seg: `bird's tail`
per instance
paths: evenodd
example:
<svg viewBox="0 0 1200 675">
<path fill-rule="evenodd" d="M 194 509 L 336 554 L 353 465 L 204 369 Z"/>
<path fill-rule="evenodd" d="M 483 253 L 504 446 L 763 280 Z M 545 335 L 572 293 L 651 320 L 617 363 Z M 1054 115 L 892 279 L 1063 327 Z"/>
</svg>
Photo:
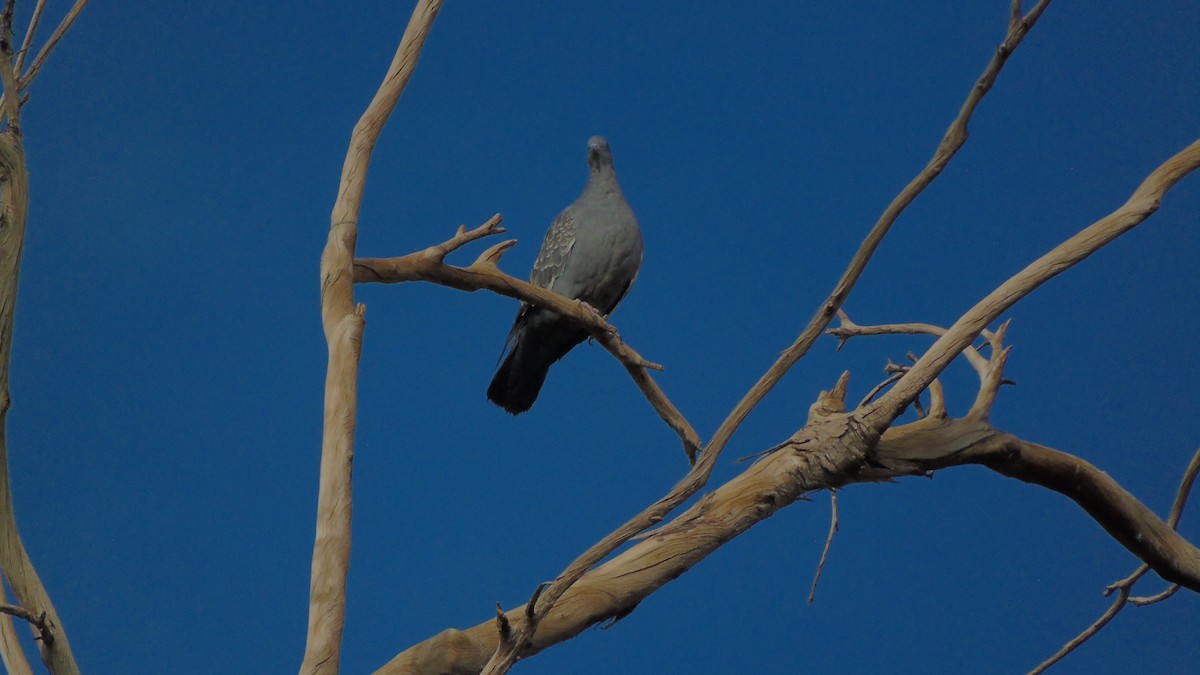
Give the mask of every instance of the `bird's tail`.
<svg viewBox="0 0 1200 675">
<path fill-rule="evenodd" d="M 515 415 L 528 411 L 536 400 L 545 380 L 553 360 L 542 358 L 536 349 L 530 346 L 518 335 L 511 349 L 499 367 L 487 391 L 487 398 L 511 414 Z"/>
<path fill-rule="evenodd" d="M 504 358 L 487 391 L 487 398 L 514 416 L 527 411 L 537 399 L 551 366 L 587 337 L 586 331 L 572 324 L 570 320 L 546 310 L 526 306 L 518 313 L 507 343 L 512 348 Z"/>
</svg>

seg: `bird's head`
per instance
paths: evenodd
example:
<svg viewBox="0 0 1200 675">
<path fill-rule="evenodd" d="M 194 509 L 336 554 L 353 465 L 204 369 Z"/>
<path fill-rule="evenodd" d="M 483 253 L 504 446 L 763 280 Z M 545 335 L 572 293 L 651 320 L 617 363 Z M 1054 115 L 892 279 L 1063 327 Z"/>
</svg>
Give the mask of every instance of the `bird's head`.
<svg viewBox="0 0 1200 675">
<path fill-rule="evenodd" d="M 612 152 L 608 143 L 602 136 L 592 136 L 588 142 L 588 163 L 592 170 L 597 170 L 607 167 L 611 168 L 613 164 Z"/>
</svg>

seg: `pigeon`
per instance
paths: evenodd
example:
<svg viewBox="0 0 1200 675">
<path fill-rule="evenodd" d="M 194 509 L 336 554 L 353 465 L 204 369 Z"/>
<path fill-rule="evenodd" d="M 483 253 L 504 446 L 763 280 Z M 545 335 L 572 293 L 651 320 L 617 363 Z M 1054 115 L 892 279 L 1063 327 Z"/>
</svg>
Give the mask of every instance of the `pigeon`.
<svg viewBox="0 0 1200 675">
<path fill-rule="evenodd" d="M 643 241 L 638 223 L 618 184 L 610 146 L 604 138 L 595 136 L 588 140 L 586 155 L 591 174 L 580 196 L 557 216 L 549 228 L 530 274 L 530 283 L 567 297 L 585 302 L 605 316 L 609 315 L 627 294 L 639 272 L 643 257 Z M 527 411 L 535 402 L 551 366 L 588 337 L 587 331 L 575 322 L 550 310 L 522 303 L 505 344 L 507 352 L 487 391 L 487 398 L 514 416 Z"/>
</svg>

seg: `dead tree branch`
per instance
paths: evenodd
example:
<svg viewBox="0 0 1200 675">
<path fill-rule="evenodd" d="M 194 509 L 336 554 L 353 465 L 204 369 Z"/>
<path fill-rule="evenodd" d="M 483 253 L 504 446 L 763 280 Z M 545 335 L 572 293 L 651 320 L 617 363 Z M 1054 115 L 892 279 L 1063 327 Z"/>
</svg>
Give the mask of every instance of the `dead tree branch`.
<svg viewBox="0 0 1200 675">
<path fill-rule="evenodd" d="M 945 334 L 946 329 L 932 324 L 920 323 L 886 324 L 867 326 L 861 326 L 853 322 L 843 310 L 839 310 L 838 314 L 840 325 L 824 332 L 839 339 L 839 351 L 852 337 L 901 334 L 924 334 L 939 337 Z M 987 361 L 973 345 L 963 350 L 962 354 L 981 377 L 986 373 Z M 991 333 L 985 330 L 981 332 L 986 339 L 991 339 Z"/>
<path fill-rule="evenodd" d="M 664 497 L 580 556 L 545 592 L 533 617 L 544 616 L 563 592 L 589 569 L 641 531 L 656 523 L 696 493 L 705 485 L 722 450 L 748 415 L 812 346 L 849 295 L 875 251 L 900 214 L 941 172 L 966 141 L 968 122 L 975 109 L 994 83 L 1010 54 L 1017 47 L 1048 5 L 1049 0 L 1042 0 L 1024 19 L 1010 22 L 1006 38 L 968 96 L 958 115 L 939 144 L 930 162 L 901 192 L 885 210 L 862 244 L 834 289 L 797 339 L 768 370 L 733 409 L 713 435 L 692 471 Z M 505 672 L 507 665 L 492 662 L 485 671 L 490 675 Z M 517 629 L 520 634 L 532 635 L 536 628 L 536 620 Z M 510 665 L 518 656 L 508 653 L 503 661 Z M 517 645 L 528 640 L 517 639 Z"/>
<path fill-rule="evenodd" d="M 0 83 L 3 87 L 3 99 L 0 103 L 0 112 L 7 121 L 7 127 L 0 131 L 0 568 L 22 610 L 37 618 L 39 652 L 45 666 L 54 675 L 79 673 L 79 669 L 75 661 L 62 623 L 34 567 L 21 539 L 17 526 L 8 471 L 7 414 L 11 404 L 9 381 L 14 316 L 21 256 L 26 229 L 29 204 L 29 180 L 20 125 L 21 89 L 29 83 L 19 84 L 14 61 L 12 24 L 15 1 L 7 0 L 0 15 Z M 29 669 L 10 630 L 3 630 L 4 636 L 0 643 L 5 663 Z M 55 38 L 43 48 L 41 59 L 43 63 L 85 3 L 81 0 L 69 12 Z M 11 621 L 4 621 L 11 630 Z"/>
<path fill-rule="evenodd" d="M 1035 675 L 1043 672 L 1061 660 L 1096 634 L 1114 618 L 1128 604 L 1143 606 L 1159 602 L 1173 596 L 1180 587 L 1180 583 L 1173 583 L 1165 590 L 1153 596 L 1145 597 L 1131 597 L 1133 587 L 1150 569 L 1150 565 L 1143 563 L 1129 576 L 1110 585 L 1105 592 L 1106 597 L 1116 591 L 1119 595 L 1110 606 L 1097 620 L 1068 642 L 1053 655 L 1030 671 L 1030 675 Z M 1198 450 L 1187 467 L 1166 522 L 1167 526 L 1173 529 L 1177 528 L 1190 493 L 1198 474 L 1200 474 L 1200 450 Z"/>
<path fill-rule="evenodd" d="M 869 447 L 856 415 L 837 412 L 838 394 L 819 399 L 808 423 L 780 447 L 621 554 L 589 572 L 567 590 L 540 622 L 539 628 L 520 655 L 524 658 L 576 635 L 595 623 L 628 614 L 646 597 L 749 528 L 812 491 L 842 487 L 854 483 L 883 481 L 966 464 L 981 464 L 1008 475 L 1051 487 L 1079 503 L 1111 532 L 1125 527 L 1144 528 L 1140 533 L 1150 540 L 1169 530 L 1181 557 L 1169 566 L 1179 569 L 1184 585 L 1200 591 L 1200 551 L 1186 542 L 1098 469 L 1077 457 L 1028 443 L 991 427 L 986 421 L 973 417 L 951 420 L 930 417 L 886 431 L 874 451 L 888 468 L 867 465 L 864 460 Z M 447 630 L 399 654 L 377 673 L 479 672 L 499 645 L 494 619 L 465 630 Z M 510 625 L 524 620 L 524 607 L 507 612 Z M 1079 481 L 1067 484 L 1058 479 L 1068 465 Z M 1114 491 L 1123 494 L 1100 509 L 1094 508 Z M 1130 549 L 1140 557 L 1153 558 L 1148 547 Z M 1128 531 L 1117 538 L 1124 543 L 1139 540 Z"/>
<path fill-rule="evenodd" d="M 530 636 L 511 641 L 522 653 L 511 652 L 487 666 L 499 672 L 514 660 L 571 637 L 594 622 L 631 612 L 639 601 L 691 567 L 721 545 L 810 491 L 929 472 L 962 464 L 982 464 L 995 472 L 1059 492 L 1075 501 L 1124 546 L 1169 581 L 1200 591 L 1200 552 L 1103 472 L 1080 458 L 1016 438 L 990 427 L 987 416 L 1009 352 L 996 343 L 975 404 L 967 416 L 958 421 L 932 414 L 914 424 L 890 427 L 896 416 L 956 355 L 947 348 L 965 349 L 1002 312 L 1041 284 L 1143 221 L 1156 210 L 1163 195 L 1200 163 L 1200 144 L 1196 142 L 1152 172 L 1123 207 L 1064 242 L 991 293 L 948 329 L 887 394 L 865 408 L 844 414 L 845 380 L 812 406 L 807 424 L 753 466 L 616 558 L 592 571 L 592 555 L 635 537 L 644 519 L 663 518 L 679 495 L 692 495 L 702 487 L 717 453 L 712 440 L 692 472 L 665 497 L 580 557 L 542 596 L 533 611 L 531 625 L 541 627 L 535 632 L 523 625 L 525 608 L 508 613 L 511 624 Z M 494 628 L 482 635 L 479 626 L 467 631 L 447 631 L 396 656 L 380 673 L 422 672 L 431 649 L 445 655 L 450 648 L 455 655 L 483 654 L 483 660 L 468 660 L 465 673 L 484 668 L 497 646 Z M 548 593 L 554 593 L 553 602 L 542 606 Z"/>
<path fill-rule="evenodd" d="M 484 237 L 505 232 L 499 225 L 501 218 L 498 214 L 482 225 L 470 231 L 460 228 L 455 237 L 439 245 L 400 257 L 383 259 L 362 258 L 354 261 L 354 279 L 356 283 L 397 283 L 411 281 L 426 281 L 470 292 L 484 289 L 534 305 L 550 309 L 577 322 L 624 366 L 640 390 L 661 418 L 680 438 L 690 463 L 694 463 L 701 441 L 693 427 L 668 398 L 648 371 L 663 370 L 661 366 L 645 359 L 621 339 L 615 328 L 594 309 L 584 303 L 564 297 L 506 274 L 498 268 L 498 264 L 504 252 L 515 243 L 515 239 L 501 242 L 489 248 L 467 267 L 458 267 L 446 264 L 443 258 L 463 245 Z"/>
<path fill-rule="evenodd" d="M 877 400 L 866 413 L 864 421 L 878 434 L 887 428 L 917 394 L 928 386 L 954 358 L 971 344 L 988 324 L 1045 282 L 1060 274 L 1143 222 L 1158 209 L 1164 195 L 1184 177 L 1200 166 L 1200 141 L 1196 141 L 1165 162 L 1151 173 L 1121 207 L 1063 242 L 1002 284 L 958 319 L 929 349 L 892 389 Z"/>
<path fill-rule="evenodd" d="M 413 72 L 428 32 L 441 6 L 440 0 L 419 0 L 381 86 L 353 130 L 343 167 L 338 195 L 331 216 L 331 229 L 320 263 L 322 321 L 328 347 L 328 360 L 316 528 L 311 577 L 308 629 L 304 658 L 299 671 L 308 674 L 337 674 L 339 666 L 340 647 L 345 615 L 345 587 L 349 560 L 352 501 L 351 487 L 356 400 L 357 371 L 363 336 L 365 307 L 353 302 L 353 259 L 357 235 L 357 223 L 370 156 L 380 133 Z"/>
<path fill-rule="evenodd" d="M 548 614 L 560 597 L 591 568 L 639 533 L 659 522 L 668 514 L 698 492 L 706 483 L 721 452 L 741 423 L 788 371 L 808 351 L 846 299 L 884 237 L 901 213 L 941 172 L 966 141 L 968 121 L 981 100 L 994 83 L 1005 62 L 1043 12 L 1050 0 L 1042 0 L 1025 18 L 1011 22 L 1004 41 L 976 84 L 927 165 L 891 203 L 871 230 L 833 291 L 801 334 L 741 400 L 723 422 L 705 448 L 691 471 L 666 495 L 582 554 L 543 592 L 527 622 L 516 623 L 514 645 L 531 643 L 540 620 Z M 514 650 L 496 653 L 483 670 L 491 675 L 505 672 L 520 655 Z"/>
<path fill-rule="evenodd" d="M 18 89 L 12 90 L 18 95 L 29 87 L 39 73 L 42 67 L 58 43 L 66 33 L 86 5 L 88 0 L 76 0 L 36 57 L 25 74 L 20 76 Z M 37 24 L 31 21 L 30 35 Z M 30 40 L 27 36 L 26 43 Z"/>
<path fill-rule="evenodd" d="M 837 498 L 837 494 L 836 490 L 830 489 L 831 507 L 831 518 L 830 529 L 815 572 L 814 577 L 808 598 L 808 604 L 813 604 L 818 584 L 830 551 L 833 539 L 839 528 L 838 517 Z"/>
<path fill-rule="evenodd" d="M 32 675 L 32 671 L 22 648 L 10 615 L 4 614 L 0 619 L 0 659 L 9 675 Z M 7 598 L 1 582 L 0 585 L 0 602 L 6 602 Z"/>
</svg>

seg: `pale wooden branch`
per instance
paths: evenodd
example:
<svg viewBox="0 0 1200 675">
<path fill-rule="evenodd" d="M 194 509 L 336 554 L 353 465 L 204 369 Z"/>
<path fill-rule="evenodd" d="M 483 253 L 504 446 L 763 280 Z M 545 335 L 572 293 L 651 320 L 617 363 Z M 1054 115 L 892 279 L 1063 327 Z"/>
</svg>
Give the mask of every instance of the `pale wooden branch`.
<svg viewBox="0 0 1200 675">
<path fill-rule="evenodd" d="M 895 386 L 874 403 L 864 421 L 877 433 L 887 428 L 915 396 L 943 371 L 948 363 L 971 344 L 987 325 L 1042 284 L 1060 274 L 1144 221 L 1158 209 L 1165 194 L 1184 177 L 1200 166 L 1200 141 L 1196 141 L 1155 169 L 1121 207 L 1063 242 L 1002 284 L 959 318 L 926 352 Z"/>
<path fill-rule="evenodd" d="M 630 548 L 579 578 L 540 621 L 539 628 L 521 655 L 522 659 L 577 635 L 591 625 L 630 613 L 644 598 L 682 574 L 718 548 L 783 507 L 816 490 L 842 487 L 854 483 L 884 481 L 964 464 L 980 464 L 1006 475 L 1054 489 L 1077 502 L 1135 554 L 1151 563 L 1160 574 L 1175 577 L 1188 588 L 1200 591 L 1200 552 L 1097 468 L 1078 458 L 1015 438 L 974 417 L 950 420 L 931 417 L 886 431 L 873 452 L 886 466 L 869 466 L 863 461 L 870 446 L 861 422 L 852 414 L 836 413 L 836 394 L 814 404 L 815 416 L 785 443 Z M 447 630 L 404 651 L 377 672 L 381 674 L 440 672 L 478 673 L 499 644 L 495 621 L 490 620 L 465 630 Z M 506 615 L 512 626 L 524 621 L 525 607 L 510 610 Z M 1164 562 L 1155 550 L 1168 548 L 1177 559 Z"/>
<path fill-rule="evenodd" d="M 1003 347 L 1003 341 L 1011 322 L 1005 321 L 994 334 L 990 334 L 988 338 L 991 348 L 991 356 L 976 399 L 967 415 L 987 420 L 1000 388 L 1006 381 L 1003 377 L 1003 372 L 1011 347 Z"/>
<path fill-rule="evenodd" d="M 425 281 L 465 291 L 486 290 L 552 310 L 577 322 L 624 366 L 639 389 L 661 418 L 680 438 L 689 461 L 693 464 L 701 443 L 699 436 L 650 375 L 648 370 L 662 370 L 662 366 L 647 360 L 621 339 L 615 328 L 593 308 L 585 303 L 562 296 L 504 273 L 498 266 L 503 253 L 515 243 L 511 240 L 498 243 L 485 251 L 468 267 L 458 267 L 444 263 L 445 256 L 465 244 L 487 236 L 504 232 L 499 214 L 470 232 L 461 227 L 455 237 L 442 244 L 400 257 L 382 259 L 361 258 L 354 261 L 354 282 L 359 283 L 396 283 L 414 281 Z"/>
<path fill-rule="evenodd" d="M 380 88 L 354 128 L 342 170 L 338 195 L 331 216 L 331 229 L 320 263 L 322 321 L 329 352 L 325 387 L 324 418 L 316 526 L 311 577 L 308 629 L 304 658 L 299 672 L 310 674 L 336 674 L 339 668 L 340 646 L 344 624 L 346 578 L 349 560 L 352 503 L 351 487 L 356 400 L 357 370 L 363 337 L 365 308 L 353 302 L 353 261 L 362 196 L 371 154 L 381 131 L 412 74 L 423 45 L 441 4 L 440 0 L 419 0 Z"/>
<path fill-rule="evenodd" d="M 13 68 L 13 56 L 12 47 L 15 0 L 5 0 L 0 16 L 0 69 L 0 81 L 3 85 L 3 91 L 6 95 L 1 99 L 3 116 L 7 118 L 8 130 L 15 136 L 20 136 L 19 114 L 20 110 L 20 95 L 7 96 L 7 92 L 16 92 L 18 88 Z"/>
<path fill-rule="evenodd" d="M 855 324 L 843 310 L 838 310 L 839 325 L 824 332 L 839 339 L 839 351 L 852 337 L 901 334 L 924 334 L 939 337 L 945 334 L 946 329 L 932 324 L 920 323 L 885 324 L 866 326 Z M 982 379 L 987 374 L 987 359 L 982 356 L 977 348 L 972 345 L 964 349 L 962 354 Z M 991 339 L 990 331 L 982 331 L 985 338 Z"/>
<path fill-rule="evenodd" d="M 1007 34 L 983 73 L 972 88 L 958 114 L 947 130 L 927 165 L 891 202 L 868 234 L 833 290 L 819 308 L 807 327 L 742 399 L 713 435 L 705 452 L 719 453 L 746 417 L 782 378 L 809 350 L 844 303 L 883 239 L 899 216 L 940 174 L 968 139 L 968 124 L 973 113 L 993 85 L 1012 52 L 1018 47 L 1048 5 L 1050 0 L 1041 0 L 1024 19 L 1009 22 Z"/>
<path fill-rule="evenodd" d="M 862 399 L 857 407 L 862 407 L 869 403 L 882 391 L 888 386 L 898 381 L 902 376 L 903 372 L 893 372 L 886 378 L 871 389 Z"/>
<path fill-rule="evenodd" d="M 808 598 L 808 604 L 813 604 L 819 581 L 830 551 L 833 539 L 839 528 L 838 519 L 837 492 L 834 488 L 830 490 L 831 506 L 831 520 L 830 527 L 825 544 L 816 569 Z"/>
<path fill-rule="evenodd" d="M 23 75 L 19 75 L 19 85 L 17 90 L 6 90 L 13 92 L 12 98 L 18 98 L 20 93 L 30 86 L 53 50 L 86 5 L 88 0 L 77 0 L 67 13 L 35 58 L 27 72 Z"/>
<path fill-rule="evenodd" d="M 1097 620 L 1078 635 L 1067 643 L 1053 655 L 1029 671 L 1029 675 L 1039 675 L 1058 662 L 1096 634 L 1114 618 L 1126 604 L 1130 591 L 1128 587 L 1122 587 L 1119 596 Z"/>
<path fill-rule="evenodd" d="M 12 618 L 9 614 L 5 614 L 0 617 L 0 659 L 9 675 L 32 675 L 32 670 L 26 658 L 13 624 Z M 0 581 L 0 603 L 6 603 L 8 597 Z"/>
<path fill-rule="evenodd" d="M 6 614 L 23 620 L 30 624 L 45 638 L 54 639 L 45 622 L 45 616 L 36 614 L 20 606 L 4 603 L 0 603 L 0 613 Z"/>
<path fill-rule="evenodd" d="M 1126 605 L 1145 606 L 1165 600 L 1175 594 L 1181 588 L 1179 583 L 1173 583 L 1165 590 L 1155 595 L 1146 597 L 1131 597 L 1133 586 L 1151 569 L 1144 561 L 1135 571 L 1125 578 L 1109 585 L 1105 591 L 1106 597 L 1116 591 L 1119 596 L 1098 619 L 1069 641 L 1054 654 L 1030 671 L 1031 675 L 1042 673 L 1065 657 L 1095 635 L 1117 615 Z M 1198 450 L 1186 468 L 1166 523 L 1168 527 L 1173 529 L 1177 527 L 1198 474 L 1200 474 L 1200 450 Z"/>
<path fill-rule="evenodd" d="M 0 232 L 0 567 L 19 605 L 41 617 L 43 629 L 39 649 L 44 665 L 54 675 L 79 673 L 61 620 L 22 543 L 16 522 L 8 467 L 6 431 L 7 415 L 11 403 L 9 381 L 13 327 L 21 255 L 27 223 L 29 200 L 28 172 L 18 122 L 19 108 L 16 99 L 11 36 L 11 16 L 12 4 L 11 0 L 6 5 L 0 49 L 0 82 L 13 100 L 4 103 L 9 125 L 0 135 Z"/>
<path fill-rule="evenodd" d="M 45 4 L 46 0 L 37 0 L 28 26 L 22 41 L 21 49 L 16 55 L 16 60 L 13 70 L 16 73 L 20 73 L 23 67 L 24 62 L 31 46 L 32 40 L 38 26 Z"/>
<path fill-rule="evenodd" d="M 1158 603 L 1169 598 L 1179 591 L 1181 587 L 1179 584 L 1171 584 L 1164 590 L 1152 596 L 1146 596 L 1128 597 L 1128 603 L 1138 606 L 1145 606 Z"/>
<path fill-rule="evenodd" d="M 948 418 L 948 411 L 945 404 L 945 400 L 943 390 L 939 380 L 935 379 L 931 384 L 929 388 L 931 401 L 929 413 L 929 417 L 937 419 L 944 419 Z"/>
<path fill-rule="evenodd" d="M 706 483 L 721 452 L 742 422 L 780 380 L 808 351 L 846 299 L 887 232 L 903 210 L 937 177 L 966 141 L 968 119 L 991 86 L 1011 53 L 1021 42 L 1050 0 L 1042 0 L 1030 15 L 1010 27 L 1006 38 L 968 96 L 958 116 L 952 123 L 930 162 L 891 203 L 869 233 L 831 294 L 820 307 L 808 326 L 740 401 L 722 423 L 702 452 L 690 472 L 665 496 L 596 544 L 574 561 L 543 594 L 529 622 L 518 624 L 515 644 L 523 644 L 532 639 L 540 618 L 546 616 L 560 597 L 591 568 L 632 538 L 656 523 L 700 490 Z M 493 674 L 504 672 L 517 657 L 515 653 L 497 654 L 484 671 Z"/>
</svg>

